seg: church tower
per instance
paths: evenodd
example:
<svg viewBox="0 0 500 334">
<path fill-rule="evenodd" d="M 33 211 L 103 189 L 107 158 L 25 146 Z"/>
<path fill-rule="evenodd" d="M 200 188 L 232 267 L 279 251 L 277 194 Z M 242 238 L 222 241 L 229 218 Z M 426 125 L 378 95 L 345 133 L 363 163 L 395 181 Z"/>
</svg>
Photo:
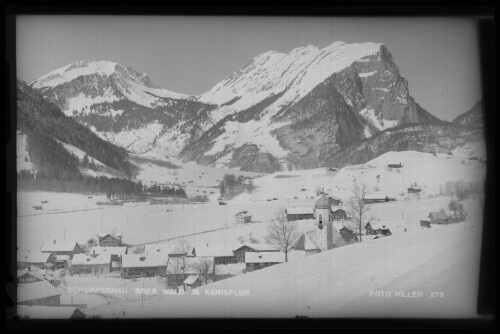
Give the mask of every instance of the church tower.
<svg viewBox="0 0 500 334">
<path fill-rule="evenodd" d="M 329 200 L 325 197 L 324 193 L 322 193 L 320 198 L 315 202 L 315 207 L 316 223 L 320 226 L 326 226 L 326 224 L 330 222 L 331 205 L 330 204 Z"/>
</svg>

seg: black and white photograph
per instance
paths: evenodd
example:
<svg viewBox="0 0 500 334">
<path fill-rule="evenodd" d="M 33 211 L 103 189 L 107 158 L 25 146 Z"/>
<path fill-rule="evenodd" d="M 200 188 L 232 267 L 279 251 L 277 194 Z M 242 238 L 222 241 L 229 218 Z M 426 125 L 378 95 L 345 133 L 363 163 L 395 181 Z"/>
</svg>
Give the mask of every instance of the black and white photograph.
<svg viewBox="0 0 500 334">
<path fill-rule="evenodd" d="M 488 160 L 477 19 L 469 17 L 369 17 L 65 15 L 17 15 L 15 19 L 15 107 L 16 238 L 13 242 L 17 260 L 15 313 L 20 321 L 34 319 L 304 318 L 383 318 L 476 319 Z"/>
</svg>

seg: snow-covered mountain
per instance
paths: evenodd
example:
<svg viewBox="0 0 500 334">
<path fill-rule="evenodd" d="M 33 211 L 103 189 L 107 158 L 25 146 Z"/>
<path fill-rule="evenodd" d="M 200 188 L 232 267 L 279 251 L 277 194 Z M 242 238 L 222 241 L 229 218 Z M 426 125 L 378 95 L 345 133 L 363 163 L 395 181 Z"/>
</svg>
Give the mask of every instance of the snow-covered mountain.
<svg viewBox="0 0 500 334">
<path fill-rule="evenodd" d="M 136 153 L 156 158 L 175 157 L 217 167 L 227 167 L 259 172 L 271 172 L 285 168 L 308 168 L 322 165 L 333 155 L 347 147 L 388 128 L 409 123 L 434 123 L 440 121 L 420 107 L 409 94 L 407 81 L 400 76 L 398 67 L 385 45 L 376 43 L 353 43 L 336 42 L 322 49 L 311 45 L 295 49 L 286 54 L 270 51 L 257 56 L 247 65 L 227 77 L 207 92 L 197 97 L 180 94 L 159 88 L 151 83 L 147 75 L 113 62 L 101 60 L 81 61 L 65 66 L 31 82 L 31 86 L 40 90 L 43 95 L 81 123 L 88 126 L 103 138 Z"/>
</svg>

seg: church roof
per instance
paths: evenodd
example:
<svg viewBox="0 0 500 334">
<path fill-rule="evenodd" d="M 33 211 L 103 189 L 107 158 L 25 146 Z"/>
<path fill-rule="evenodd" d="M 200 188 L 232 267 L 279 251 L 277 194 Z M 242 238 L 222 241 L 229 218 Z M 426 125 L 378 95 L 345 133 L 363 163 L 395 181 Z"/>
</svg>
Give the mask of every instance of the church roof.
<svg viewBox="0 0 500 334">
<path fill-rule="evenodd" d="M 315 208 L 318 209 L 330 209 L 331 203 L 330 205 L 330 201 L 326 198 L 324 194 L 322 194 L 320 198 L 315 202 Z"/>
</svg>

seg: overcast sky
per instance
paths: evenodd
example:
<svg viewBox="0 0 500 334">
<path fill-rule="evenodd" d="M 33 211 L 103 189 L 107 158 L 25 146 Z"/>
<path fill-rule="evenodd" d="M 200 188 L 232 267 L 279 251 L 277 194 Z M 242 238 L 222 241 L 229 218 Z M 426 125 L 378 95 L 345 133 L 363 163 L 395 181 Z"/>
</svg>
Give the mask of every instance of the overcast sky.
<svg viewBox="0 0 500 334">
<path fill-rule="evenodd" d="M 147 73 L 152 81 L 160 87 L 181 93 L 197 95 L 206 91 L 229 74 L 237 70 L 259 54 L 271 50 L 287 53 L 294 48 L 311 44 L 322 48 L 336 41 L 353 42 L 374 42 L 386 44 L 399 67 L 401 75 L 408 79 L 410 93 L 420 105 L 441 119 L 450 120 L 474 105 L 481 97 L 478 47 L 475 21 L 468 19 L 434 18 L 374 18 L 258 17 L 170 17 L 96 16 L 19 16 L 17 22 L 17 74 L 19 78 L 28 82 L 53 70 L 76 61 L 100 58 L 131 66 L 139 72 Z"/>
</svg>

